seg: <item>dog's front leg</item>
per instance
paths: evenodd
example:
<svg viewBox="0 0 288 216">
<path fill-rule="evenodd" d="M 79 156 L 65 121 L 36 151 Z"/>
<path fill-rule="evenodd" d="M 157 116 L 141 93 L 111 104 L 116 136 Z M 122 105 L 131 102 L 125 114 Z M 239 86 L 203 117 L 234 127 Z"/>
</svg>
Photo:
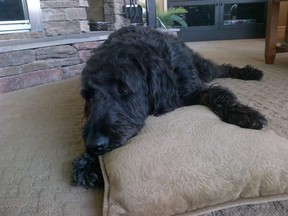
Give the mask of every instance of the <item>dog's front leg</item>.
<svg viewBox="0 0 288 216">
<path fill-rule="evenodd" d="M 263 128 L 267 123 L 266 117 L 256 110 L 248 106 L 244 105 L 239 102 L 237 98 L 229 89 L 219 86 L 212 86 L 200 93 L 200 104 L 210 107 L 214 113 L 215 113 L 224 121 L 228 123 L 237 125 L 244 128 L 259 129 Z"/>
<path fill-rule="evenodd" d="M 77 158 L 72 162 L 73 169 L 72 176 L 72 181 L 73 185 L 77 186 L 80 185 L 86 188 L 94 188 L 100 186 L 104 185 L 102 184 L 104 183 L 99 161 L 98 156 L 89 154 L 85 152 Z"/>
</svg>

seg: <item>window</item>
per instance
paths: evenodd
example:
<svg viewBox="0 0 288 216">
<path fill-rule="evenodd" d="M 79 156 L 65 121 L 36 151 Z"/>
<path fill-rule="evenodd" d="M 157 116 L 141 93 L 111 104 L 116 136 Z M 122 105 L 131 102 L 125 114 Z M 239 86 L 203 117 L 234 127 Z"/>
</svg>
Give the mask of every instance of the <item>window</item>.
<svg viewBox="0 0 288 216">
<path fill-rule="evenodd" d="M 0 34 L 6 33 L 10 33 L 30 31 L 41 31 L 42 27 L 41 26 L 42 21 L 41 19 L 41 15 L 40 0 L 0 0 Z"/>
</svg>

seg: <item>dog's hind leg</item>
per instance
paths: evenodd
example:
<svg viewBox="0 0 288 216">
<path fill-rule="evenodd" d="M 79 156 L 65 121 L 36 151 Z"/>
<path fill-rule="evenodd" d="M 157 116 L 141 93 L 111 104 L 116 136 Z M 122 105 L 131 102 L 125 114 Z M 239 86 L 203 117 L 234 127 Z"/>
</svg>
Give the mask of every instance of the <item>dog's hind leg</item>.
<svg viewBox="0 0 288 216">
<path fill-rule="evenodd" d="M 193 63 L 197 69 L 199 73 L 199 76 L 202 81 L 209 82 L 217 78 L 232 78 L 246 80 L 261 80 L 263 76 L 263 72 L 256 68 L 250 65 L 246 65 L 246 66 L 241 68 L 230 64 L 225 64 L 219 65 L 208 59 L 203 58 L 202 56 L 197 53 L 193 53 Z"/>
<path fill-rule="evenodd" d="M 263 128 L 267 123 L 266 118 L 260 113 L 254 109 L 248 106 L 242 104 L 238 101 L 236 96 L 228 89 L 221 86 L 217 86 L 213 85 L 203 91 L 199 95 L 199 104 L 207 106 L 215 113 L 225 122 L 237 125 L 244 128 L 259 129 Z"/>
<path fill-rule="evenodd" d="M 228 64 L 222 64 L 224 65 L 220 65 L 218 70 L 222 71 L 219 73 L 221 74 L 222 72 L 222 77 L 220 74 L 220 79 L 221 77 L 223 78 L 228 77 L 237 79 L 248 80 L 261 80 L 263 76 L 263 72 L 256 68 L 250 65 L 246 65 L 245 67 L 241 68 Z"/>
</svg>

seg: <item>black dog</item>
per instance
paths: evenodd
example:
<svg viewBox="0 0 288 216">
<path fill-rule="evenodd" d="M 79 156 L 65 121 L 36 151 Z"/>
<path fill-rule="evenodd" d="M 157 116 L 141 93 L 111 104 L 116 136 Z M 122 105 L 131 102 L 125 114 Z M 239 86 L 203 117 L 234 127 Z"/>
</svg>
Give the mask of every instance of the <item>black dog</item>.
<svg viewBox="0 0 288 216">
<path fill-rule="evenodd" d="M 75 185 L 81 185 L 85 187 L 94 187 L 102 183 L 102 179 L 97 156 L 123 145 L 142 128 L 148 115 L 158 116 L 171 111 L 179 107 L 199 104 L 207 106 L 224 121 L 244 128 L 261 129 L 267 122 L 265 117 L 254 109 L 240 103 L 232 92 L 226 88 L 215 85 L 209 87 L 205 84 L 216 78 L 223 78 L 228 77 L 246 80 L 259 80 L 264 76 L 262 72 L 251 66 L 240 68 L 230 65 L 218 65 L 204 58 L 190 49 L 175 37 L 149 28 L 132 26 L 123 28 L 111 34 L 106 42 L 94 51 L 82 73 L 82 87 L 81 94 L 86 101 L 85 108 L 86 122 L 83 129 L 83 138 L 85 143 L 86 151 L 80 158 L 74 160 L 73 181 Z"/>
</svg>

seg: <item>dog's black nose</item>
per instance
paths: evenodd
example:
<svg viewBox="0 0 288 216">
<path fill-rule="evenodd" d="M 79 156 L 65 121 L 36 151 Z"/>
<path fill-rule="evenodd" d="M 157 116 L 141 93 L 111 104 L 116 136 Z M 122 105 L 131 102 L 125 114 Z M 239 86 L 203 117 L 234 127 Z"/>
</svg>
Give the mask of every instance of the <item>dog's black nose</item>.
<svg viewBox="0 0 288 216">
<path fill-rule="evenodd" d="M 94 137 L 92 138 L 94 139 L 88 138 L 86 141 L 86 148 L 88 152 L 98 152 L 105 151 L 106 147 L 107 148 L 109 141 L 108 137 L 101 135 L 102 136 Z"/>
<path fill-rule="evenodd" d="M 104 136 L 101 136 L 96 139 L 96 144 L 97 148 L 101 149 L 105 148 L 108 144 L 108 137 Z"/>
</svg>

